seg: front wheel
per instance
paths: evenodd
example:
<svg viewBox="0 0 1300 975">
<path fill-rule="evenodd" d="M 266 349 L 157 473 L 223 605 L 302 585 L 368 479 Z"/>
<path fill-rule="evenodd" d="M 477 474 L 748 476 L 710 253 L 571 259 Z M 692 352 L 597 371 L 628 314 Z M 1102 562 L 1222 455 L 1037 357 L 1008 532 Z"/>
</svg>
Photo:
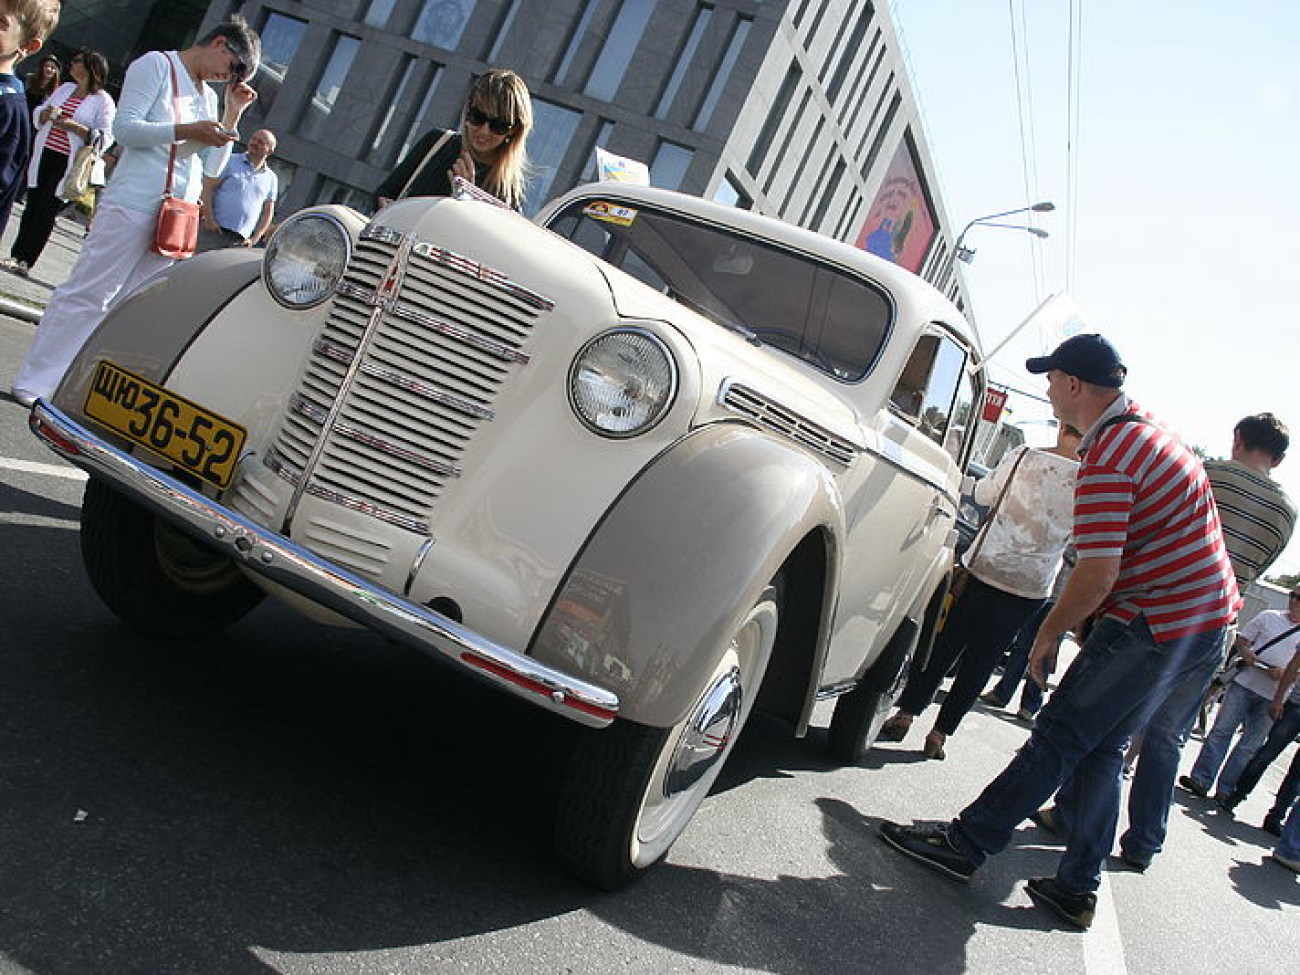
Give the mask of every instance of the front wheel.
<svg viewBox="0 0 1300 975">
<path fill-rule="evenodd" d="M 143 631 L 157 636 L 204 638 L 243 617 L 261 601 L 264 594 L 239 571 L 232 561 L 191 538 L 101 482 L 92 479 L 87 482 L 81 513 L 81 547 L 87 574 L 99 597 L 121 620 Z"/>
<path fill-rule="evenodd" d="M 718 663 L 686 717 L 672 728 L 653 728 L 620 719 L 607 729 L 585 732 L 572 757 L 559 798 L 556 821 L 556 854 L 564 866 L 578 878 L 609 891 L 627 884 L 666 855 L 712 787 L 749 714 L 774 644 L 779 620 L 778 591 L 770 586 L 741 620 Z"/>
</svg>

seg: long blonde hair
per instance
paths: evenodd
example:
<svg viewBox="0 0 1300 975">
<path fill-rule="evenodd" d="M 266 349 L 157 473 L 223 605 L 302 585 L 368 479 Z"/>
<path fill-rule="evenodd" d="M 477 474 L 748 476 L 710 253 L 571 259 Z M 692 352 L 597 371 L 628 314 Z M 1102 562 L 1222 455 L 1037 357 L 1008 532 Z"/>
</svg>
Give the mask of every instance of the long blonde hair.
<svg viewBox="0 0 1300 975">
<path fill-rule="evenodd" d="M 529 171 L 525 142 L 534 124 L 530 96 L 526 85 L 520 76 L 508 69 L 491 69 L 476 79 L 465 102 L 465 109 L 475 104 L 492 117 L 514 120 L 515 125 L 504 141 L 496 158 L 484 179 L 484 189 L 515 209 L 522 208 Z"/>
</svg>

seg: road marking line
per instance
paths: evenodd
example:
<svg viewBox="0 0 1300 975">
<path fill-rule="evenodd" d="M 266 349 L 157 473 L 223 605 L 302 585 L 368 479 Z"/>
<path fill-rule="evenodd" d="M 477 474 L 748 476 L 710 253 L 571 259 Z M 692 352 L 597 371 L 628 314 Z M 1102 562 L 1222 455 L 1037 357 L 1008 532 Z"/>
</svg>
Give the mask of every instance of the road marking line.
<svg viewBox="0 0 1300 975">
<path fill-rule="evenodd" d="M 1097 904 L 1093 924 L 1083 936 L 1083 971 L 1089 975 L 1124 975 L 1127 971 L 1116 909 L 1110 892 L 1111 884 L 1104 881 L 1097 893 Z"/>
<path fill-rule="evenodd" d="M 27 461 L 15 458 L 0 458 L 0 469 L 12 470 L 18 472 L 57 477 L 81 481 L 87 479 L 87 473 L 77 468 Z"/>
</svg>

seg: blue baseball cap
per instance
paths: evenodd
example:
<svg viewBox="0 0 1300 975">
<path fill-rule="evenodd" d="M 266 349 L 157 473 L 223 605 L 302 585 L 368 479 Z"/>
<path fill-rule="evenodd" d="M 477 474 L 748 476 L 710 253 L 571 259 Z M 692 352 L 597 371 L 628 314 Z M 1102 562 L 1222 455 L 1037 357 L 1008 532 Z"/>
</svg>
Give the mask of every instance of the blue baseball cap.
<svg viewBox="0 0 1300 975">
<path fill-rule="evenodd" d="M 1076 335 L 1065 340 L 1049 356 L 1033 357 L 1026 360 L 1025 367 L 1031 374 L 1042 374 L 1054 369 L 1095 385 L 1112 388 L 1122 388 L 1127 371 L 1114 347 L 1101 334 L 1092 333 Z"/>
</svg>

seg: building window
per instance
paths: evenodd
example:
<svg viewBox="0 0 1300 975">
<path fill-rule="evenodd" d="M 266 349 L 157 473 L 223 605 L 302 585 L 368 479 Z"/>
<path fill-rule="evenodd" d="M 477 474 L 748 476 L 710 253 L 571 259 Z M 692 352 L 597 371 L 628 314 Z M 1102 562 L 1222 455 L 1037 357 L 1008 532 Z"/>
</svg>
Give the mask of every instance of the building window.
<svg viewBox="0 0 1300 975">
<path fill-rule="evenodd" d="M 326 177 L 321 176 L 315 202 L 319 204 L 339 204 L 350 207 L 364 213 L 372 211 L 374 203 L 374 195 L 369 191 L 359 189 Z"/>
<path fill-rule="evenodd" d="M 398 106 L 403 103 L 412 87 L 412 82 L 417 70 L 417 61 L 413 56 L 403 57 L 404 65 L 398 84 L 386 100 L 386 106 L 369 148 L 372 154 L 377 153 L 382 145 Z"/>
<path fill-rule="evenodd" d="M 431 104 L 437 91 L 442 75 L 442 66 L 434 65 L 427 84 L 425 94 L 401 145 L 397 158 L 403 157 L 427 128 L 426 119 Z"/>
<path fill-rule="evenodd" d="M 309 138 L 317 137 L 324 132 L 326 123 L 333 110 L 339 94 L 360 46 L 360 41 L 355 37 L 340 34 L 336 36 L 331 54 L 317 84 L 298 127 L 299 134 Z"/>
<path fill-rule="evenodd" d="M 693 124 L 695 130 L 705 130 L 709 126 L 715 109 L 745 42 L 752 24 L 748 18 L 740 18 L 734 28 L 726 50 L 716 70 L 706 97 Z"/>
<path fill-rule="evenodd" d="M 655 117 L 661 119 L 666 118 L 680 87 L 685 74 L 693 61 L 702 38 L 712 18 L 713 10 L 710 5 L 701 5 L 696 11 L 694 21 L 682 50 L 678 54 L 673 72 L 654 112 Z"/>
<path fill-rule="evenodd" d="M 654 0 L 623 0 L 600 55 L 583 91 L 590 97 L 613 101 L 654 8 Z"/>
<path fill-rule="evenodd" d="M 691 149 L 665 141 L 661 141 L 650 164 L 651 185 L 673 190 L 679 189 L 683 183 L 694 154 Z"/>
<path fill-rule="evenodd" d="M 758 176 L 774 138 L 788 110 L 791 100 L 801 81 L 801 74 L 798 64 L 794 63 L 790 67 L 774 100 L 747 161 L 746 167 L 751 175 Z"/>
<path fill-rule="evenodd" d="M 581 16 L 568 40 L 563 56 L 551 79 L 555 83 L 563 85 L 571 69 L 582 41 L 587 36 L 590 24 L 601 0 L 587 0 Z"/>
<path fill-rule="evenodd" d="M 473 14 L 476 0 L 425 0 L 422 9 L 411 30 L 411 39 L 449 50 L 456 50 L 466 25 Z"/>
<path fill-rule="evenodd" d="M 522 0 L 512 0 L 509 7 L 498 28 L 487 56 L 487 61 L 492 64 L 496 63 L 513 24 L 521 4 Z"/>
<path fill-rule="evenodd" d="M 728 172 L 713 195 L 713 201 L 741 209 L 752 209 L 753 204 L 751 199 L 738 185 L 732 175 Z"/>
<path fill-rule="evenodd" d="M 851 35 L 844 49 L 830 83 L 827 87 L 827 100 L 832 103 L 837 100 L 855 57 L 862 47 L 862 43 L 874 17 L 874 9 L 869 1 L 857 18 Z"/>
<path fill-rule="evenodd" d="M 531 217 L 548 201 L 555 178 L 571 144 L 582 116 L 578 112 L 535 98 L 532 101 L 535 125 L 528 141 L 529 162 L 534 174 L 529 184 L 524 212 Z"/>
<path fill-rule="evenodd" d="M 366 25 L 383 29 L 387 24 L 397 0 L 371 0 L 364 19 Z"/>
<path fill-rule="evenodd" d="M 259 99 L 255 102 L 264 118 L 273 105 L 307 29 L 307 22 L 277 13 L 271 13 L 261 31 L 262 53 L 258 85 Z"/>
</svg>

